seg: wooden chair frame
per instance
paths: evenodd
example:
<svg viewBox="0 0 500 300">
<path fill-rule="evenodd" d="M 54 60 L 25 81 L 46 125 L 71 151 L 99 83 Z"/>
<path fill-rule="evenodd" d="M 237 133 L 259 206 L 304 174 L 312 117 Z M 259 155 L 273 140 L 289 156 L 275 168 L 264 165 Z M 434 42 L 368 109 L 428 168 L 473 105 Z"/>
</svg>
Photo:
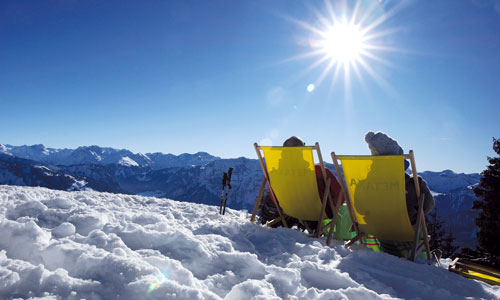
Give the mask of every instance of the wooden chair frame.
<svg viewBox="0 0 500 300">
<path fill-rule="evenodd" d="M 418 179 L 418 175 L 415 162 L 413 150 L 409 150 L 409 154 L 403 154 L 404 158 L 410 160 L 414 182 L 416 193 L 418 200 L 418 209 L 416 226 L 416 230 L 414 230 L 414 234 L 413 245 L 410 252 L 409 260 L 414 261 L 418 254 L 425 248 L 427 259 L 431 261 L 431 256 L 429 242 L 429 238 L 426 225 L 425 216 L 423 211 L 424 199 L 424 194 L 421 193 Z M 346 200 L 347 204 L 353 224 L 353 227 L 356 232 L 356 236 L 345 244 L 345 247 L 348 247 L 364 237 L 365 233 L 360 231 L 351 200 L 347 192 L 347 187 L 344 176 L 342 175 L 338 161 L 337 155 L 333 151 L 331 155 L 337 174 L 340 179 L 342 192 Z M 421 233 L 423 233 L 423 243 L 419 245 Z M 371 155 L 364 155 L 365 157 L 371 157 Z M 362 155 L 355 155 L 362 157 Z"/>
<path fill-rule="evenodd" d="M 492 285 L 500 285 L 500 271 L 489 267 L 484 266 L 459 258 L 455 258 L 449 266 L 449 271 L 459 274 L 465 277 L 473 279 L 480 280 Z"/>
<path fill-rule="evenodd" d="M 319 163 L 325 184 L 325 191 L 321 198 L 322 204 L 322 208 L 317 220 L 318 224 L 316 229 L 308 228 L 308 226 L 304 223 L 308 231 L 312 233 L 314 237 L 318 237 L 329 229 L 326 245 L 330 245 L 333 233 L 334 226 L 339 212 L 341 198 L 342 194 L 337 195 L 337 201 L 338 205 L 334 205 L 332 197 L 330 193 L 330 178 L 327 179 L 327 176 L 323 160 L 321 155 L 321 151 L 318 142 L 313 146 L 304 146 L 316 151 Z M 270 196 L 279 214 L 279 217 L 267 223 L 269 227 L 281 221 L 285 227 L 289 228 L 286 219 L 286 214 L 282 211 L 274 194 L 271 182 L 270 184 L 269 174 L 261 152 L 260 146 L 255 142 L 254 145 L 264 176 L 254 208 L 251 218 L 251 222 L 254 222 L 258 209 L 262 200 L 266 185 L 269 185 L 271 191 Z M 333 214 L 333 219 L 327 224 L 324 227 L 322 223 L 326 214 L 326 205 L 329 205 Z M 276 146 L 276 148 L 287 148 L 285 147 L 280 147 Z M 291 215 L 289 216 L 293 217 L 295 216 Z"/>
</svg>

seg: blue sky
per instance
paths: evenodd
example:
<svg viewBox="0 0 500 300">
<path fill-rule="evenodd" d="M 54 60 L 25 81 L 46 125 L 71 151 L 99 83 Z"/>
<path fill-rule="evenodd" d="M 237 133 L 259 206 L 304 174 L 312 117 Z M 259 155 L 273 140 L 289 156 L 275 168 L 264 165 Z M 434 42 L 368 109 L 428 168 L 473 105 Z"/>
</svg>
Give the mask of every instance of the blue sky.
<svg viewBox="0 0 500 300">
<path fill-rule="evenodd" d="M 500 0 L 428 1 L 350 1 L 347 6 L 341 1 L 107 1 L 0 1 L 0 143 L 16 145 L 42 144 L 54 148 L 75 148 L 86 144 L 128 149 L 137 152 L 191 153 L 202 151 L 225 158 L 243 156 L 256 159 L 253 142 L 278 144 L 291 135 L 299 135 L 309 144 L 319 142 L 326 162 L 331 151 L 343 154 L 370 154 L 363 137 L 367 131 L 384 131 L 397 140 L 405 150 L 415 150 L 417 169 L 438 171 L 448 169 L 458 172 L 479 172 L 487 166 L 486 156 L 493 156 L 492 137 L 500 138 Z M 335 68 L 321 77 L 330 60 L 315 64 L 322 56 L 313 54 L 318 35 L 333 13 L 337 20 L 350 19 L 356 11 L 355 23 L 362 29 L 377 23 L 369 32 L 371 46 L 362 57 L 367 68 L 356 62 L 350 64 L 351 77 L 347 78 L 342 67 L 335 78 Z M 315 84 L 314 90 L 308 91 L 309 84 Z"/>
</svg>

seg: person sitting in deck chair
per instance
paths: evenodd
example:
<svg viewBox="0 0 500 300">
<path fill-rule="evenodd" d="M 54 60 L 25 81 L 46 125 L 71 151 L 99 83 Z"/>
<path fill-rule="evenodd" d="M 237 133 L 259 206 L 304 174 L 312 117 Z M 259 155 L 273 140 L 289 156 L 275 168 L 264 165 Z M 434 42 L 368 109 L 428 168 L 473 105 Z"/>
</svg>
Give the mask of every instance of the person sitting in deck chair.
<svg viewBox="0 0 500 300">
<path fill-rule="evenodd" d="M 335 205 L 337 205 L 336 200 L 336 196 L 341 193 L 341 188 L 340 184 L 337 179 L 334 175 L 329 169 L 325 168 L 327 178 L 331 179 L 330 188 L 330 192 L 332 196 Z M 319 195 L 323 195 L 325 188 L 325 180 L 323 179 L 323 175 L 321 171 L 321 167 L 319 165 L 315 165 L 315 171 L 317 180 Z M 292 136 L 283 142 L 283 147 L 289 147 L 304 146 L 305 144 L 302 139 L 296 136 Z M 331 210 L 329 206 L 327 206 L 326 209 L 327 216 L 330 218 L 333 216 L 333 212 Z M 341 205 L 344 201 L 343 197 Z"/>
<path fill-rule="evenodd" d="M 375 133 L 371 131 L 365 134 L 365 140 L 370 150 L 372 155 L 403 155 L 403 150 L 394 139 L 382 132 Z M 406 205 L 409 218 L 412 225 L 416 225 L 418 210 L 418 199 L 416 194 L 413 176 L 405 173 Z M 379 240 L 381 251 L 397 256 L 402 257 L 407 256 L 408 251 L 411 247 L 411 243 L 407 242 Z M 435 202 L 425 180 L 418 176 L 418 179 L 420 190 L 424 195 L 424 203 L 423 208 L 424 214 L 428 214 L 435 206 Z M 409 167 L 409 162 L 405 159 L 404 163 L 405 170 Z"/>
<path fill-rule="evenodd" d="M 271 200 L 267 194 L 263 202 L 261 210 L 261 222 L 264 223 L 277 217 L 278 213 L 273 206 Z M 325 168 L 327 179 L 330 179 L 330 193 L 333 199 L 334 205 L 337 205 L 336 201 L 337 197 L 341 192 L 341 188 L 340 184 L 337 179 L 334 175 L 329 169 Z M 315 165 L 315 170 L 317 181 L 319 195 L 321 199 L 325 191 L 325 182 L 321 169 L 320 165 Z M 305 146 L 305 142 L 299 137 L 295 136 L 292 136 L 283 142 L 283 147 L 296 147 Z M 286 220 L 289 224 L 295 225 L 304 230 L 305 228 L 301 225 L 299 221 L 288 216 Z M 333 218 L 333 212 L 330 206 L 326 206 L 326 212 L 327 218 Z M 317 227 L 316 226 L 313 221 L 308 221 L 308 225 L 313 228 Z M 344 202 L 344 198 L 342 196 L 342 203 Z"/>
</svg>

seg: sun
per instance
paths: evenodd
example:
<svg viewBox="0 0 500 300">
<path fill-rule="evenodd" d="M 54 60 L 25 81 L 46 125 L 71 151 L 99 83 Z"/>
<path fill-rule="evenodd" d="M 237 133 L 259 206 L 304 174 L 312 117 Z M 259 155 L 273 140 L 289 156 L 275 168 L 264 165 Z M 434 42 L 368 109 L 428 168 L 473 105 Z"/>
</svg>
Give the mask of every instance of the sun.
<svg viewBox="0 0 500 300">
<path fill-rule="evenodd" d="M 360 59 L 360 56 L 363 52 L 365 47 L 364 42 L 364 36 L 363 32 L 358 25 L 357 25 L 344 22 L 335 24 L 322 33 L 323 38 L 319 43 L 326 56 L 333 60 L 343 63 L 352 63 Z"/>
<path fill-rule="evenodd" d="M 368 74 L 376 83 L 390 93 L 392 88 L 377 72 L 374 66 L 380 64 L 393 65 L 382 57 L 384 52 L 393 51 L 399 51 L 388 45 L 387 41 L 395 30 L 391 28 L 384 28 L 383 24 L 393 15 L 394 11 L 386 11 L 380 1 L 334 1 L 342 5 L 332 6 L 332 2 L 326 0 L 324 8 L 316 10 L 316 20 L 310 23 L 293 19 L 291 20 L 306 30 L 309 49 L 306 53 L 297 56 L 291 59 L 309 59 L 313 57 L 318 57 L 301 75 L 318 68 L 323 68 L 316 80 L 312 84 L 318 88 L 325 79 L 331 78 L 331 86 L 335 85 L 336 81 L 342 77 L 346 92 L 350 92 L 353 79 L 355 75 L 363 85 L 364 82 L 363 75 Z"/>
</svg>

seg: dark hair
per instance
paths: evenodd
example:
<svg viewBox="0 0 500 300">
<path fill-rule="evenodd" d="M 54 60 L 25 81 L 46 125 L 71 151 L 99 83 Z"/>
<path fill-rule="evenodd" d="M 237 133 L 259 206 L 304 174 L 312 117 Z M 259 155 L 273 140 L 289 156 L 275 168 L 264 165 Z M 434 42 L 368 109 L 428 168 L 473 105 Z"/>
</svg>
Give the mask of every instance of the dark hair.
<svg viewBox="0 0 500 300">
<path fill-rule="evenodd" d="M 302 141 L 302 139 L 296 136 L 292 136 L 286 140 L 285 141 L 283 144 L 284 147 L 303 146 L 306 144 Z"/>
</svg>

